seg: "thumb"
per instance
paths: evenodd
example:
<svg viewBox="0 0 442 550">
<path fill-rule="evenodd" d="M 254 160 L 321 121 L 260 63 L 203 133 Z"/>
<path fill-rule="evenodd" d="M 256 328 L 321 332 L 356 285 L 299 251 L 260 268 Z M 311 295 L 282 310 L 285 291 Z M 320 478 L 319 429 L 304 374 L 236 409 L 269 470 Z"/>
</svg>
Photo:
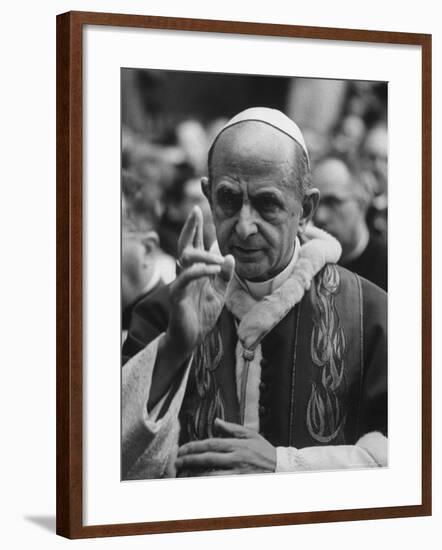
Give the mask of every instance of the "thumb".
<svg viewBox="0 0 442 550">
<path fill-rule="evenodd" d="M 233 256 L 229 254 L 229 255 L 225 256 L 220 275 L 221 278 L 228 283 L 230 282 L 233 276 L 235 261 Z"/>
<path fill-rule="evenodd" d="M 222 264 L 220 273 L 216 276 L 214 281 L 216 288 L 219 292 L 223 294 L 226 292 L 229 285 L 233 277 L 235 261 L 232 255 L 225 256 L 223 266 Z"/>
<path fill-rule="evenodd" d="M 215 425 L 220 432 L 231 437 L 245 439 L 251 436 L 250 430 L 241 425 L 223 420 L 219 418 L 215 418 Z"/>
</svg>

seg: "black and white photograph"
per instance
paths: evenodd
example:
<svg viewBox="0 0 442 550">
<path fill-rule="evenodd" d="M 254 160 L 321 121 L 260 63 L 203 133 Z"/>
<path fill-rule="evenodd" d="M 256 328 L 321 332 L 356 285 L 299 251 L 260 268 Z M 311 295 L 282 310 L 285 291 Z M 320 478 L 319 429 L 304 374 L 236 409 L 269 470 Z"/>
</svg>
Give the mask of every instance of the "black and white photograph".
<svg viewBox="0 0 442 550">
<path fill-rule="evenodd" d="M 388 467 L 387 262 L 388 220 L 388 82 L 123 68 L 121 72 L 121 322 L 122 333 L 121 416 L 121 480 L 291 472 L 351 470 Z"/>
<path fill-rule="evenodd" d="M 222 2 L 163 0 L 144 2 L 77 0 L 37 3 L 17 1 L 4 4 L 2 42 L 2 143 L 3 159 L 2 260 L 3 363 L 2 546 L 8 550 L 65 550 L 68 544 L 99 549 L 210 550 L 374 550 L 388 548 L 438 550 L 442 539 L 442 491 L 433 490 L 442 480 L 442 401 L 437 390 L 442 385 L 442 258 L 442 215 L 442 154 L 442 109 L 442 28 L 435 2 L 408 3 L 403 7 L 380 0 L 356 6 L 351 0 L 299 2 Z"/>
</svg>

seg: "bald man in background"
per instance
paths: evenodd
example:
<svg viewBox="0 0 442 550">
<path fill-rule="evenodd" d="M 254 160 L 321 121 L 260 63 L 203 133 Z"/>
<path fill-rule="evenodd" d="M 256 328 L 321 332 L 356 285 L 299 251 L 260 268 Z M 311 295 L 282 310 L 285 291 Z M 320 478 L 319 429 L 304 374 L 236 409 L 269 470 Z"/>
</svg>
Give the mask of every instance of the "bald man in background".
<svg viewBox="0 0 442 550">
<path fill-rule="evenodd" d="M 209 152 L 208 177 L 202 178 L 202 187 L 212 211 L 218 242 L 208 251 L 203 248 L 202 212 L 195 207 L 184 227 L 179 242 L 181 272 L 174 282 L 138 305 L 123 352 L 132 358 L 122 367 L 122 466 L 124 479 L 372 467 L 387 466 L 387 421 L 386 294 L 373 284 L 336 265 L 342 248 L 332 236 L 310 225 L 319 199 L 319 191 L 311 186 L 309 161 L 304 139 L 297 125 L 280 111 L 254 107 L 235 116 L 217 134 Z"/>
<path fill-rule="evenodd" d="M 315 214 L 315 224 L 335 237 L 340 243 L 342 247 L 342 253 L 339 264 L 367 279 L 387 291 L 388 282 L 387 277 L 387 242 L 384 236 L 374 231 L 370 231 L 367 222 L 367 212 L 371 203 L 372 195 L 363 180 L 364 174 L 345 157 L 333 156 L 325 156 L 317 162 L 312 174 L 313 185 L 320 191 L 321 200 Z"/>
</svg>

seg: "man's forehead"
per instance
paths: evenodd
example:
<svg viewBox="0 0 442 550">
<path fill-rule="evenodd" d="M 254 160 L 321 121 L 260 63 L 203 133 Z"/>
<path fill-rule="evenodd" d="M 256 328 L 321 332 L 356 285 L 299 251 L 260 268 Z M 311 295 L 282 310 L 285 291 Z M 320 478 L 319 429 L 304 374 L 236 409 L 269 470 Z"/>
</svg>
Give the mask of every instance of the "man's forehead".
<svg viewBox="0 0 442 550">
<path fill-rule="evenodd" d="M 250 197 L 258 196 L 271 195 L 279 197 L 283 200 L 289 200 L 292 196 L 296 198 L 296 187 L 294 184 L 291 170 L 279 170 L 275 169 L 271 170 L 236 170 L 233 164 L 224 169 L 217 170 L 213 178 L 213 184 L 212 188 L 215 193 L 224 192 L 228 192 Z"/>
<path fill-rule="evenodd" d="M 221 161 L 232 163 L 238 163 L 249 160 L 259 166 L 269 164 L 269 168 L 278 164 L 292 162 L 295 156 L 296 145 L 292 139 L 277 129 L 259 121 L 246 121 L 236 124 L 224 130 L 214 144 L 212 151 L 212 162 L 215 164 Z"/>
<path fill-rule="evenodd" d="M 349 192 L 352 187 L 352 181 L 351 174 L 345 163 L 338 159 L 326 159 L 315 168 L 313 172 L 313 185 L 319 188 L 322 194 L 325 192 L 332 194 L 334 193 L 341 194 Z"/>
</svg>

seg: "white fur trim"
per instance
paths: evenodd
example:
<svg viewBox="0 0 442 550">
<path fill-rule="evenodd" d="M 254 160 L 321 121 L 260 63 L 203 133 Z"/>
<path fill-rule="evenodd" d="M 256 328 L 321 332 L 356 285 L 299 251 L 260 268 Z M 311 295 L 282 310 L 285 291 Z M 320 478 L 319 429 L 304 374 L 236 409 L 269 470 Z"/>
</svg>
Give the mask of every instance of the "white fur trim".
<svg viewBox="0 0 442 550">
<path fill-rule="evenodd" d="M 361 437 L 357 442 L 356 445 L 364 449 L 373 459 L 380 467 L 384 467 L 388 465 L 388 440 L 382 433 L 378 432 L 370 432 Z"/>
<path fill-rule="evenodd" d="M 245 291 L 236 279 L 232 280 L 226 302 L 226 306 L 240 321 L 237 332 L 244 348 L 251 350 L 255 349 L 259 343 L 303 297 L 305 293 L 310 287 L 313 277 L 328 263 L 337 263 L 341 253 L 341 247 L 337 240 L 324 231 L 314 227 L 308 227 L 305 232 L 304 237 L 310 240 L 301 247 L 299 257 L 289 278 L 277 289 L 271 294 L 258 301 Z"/>
</svg>

